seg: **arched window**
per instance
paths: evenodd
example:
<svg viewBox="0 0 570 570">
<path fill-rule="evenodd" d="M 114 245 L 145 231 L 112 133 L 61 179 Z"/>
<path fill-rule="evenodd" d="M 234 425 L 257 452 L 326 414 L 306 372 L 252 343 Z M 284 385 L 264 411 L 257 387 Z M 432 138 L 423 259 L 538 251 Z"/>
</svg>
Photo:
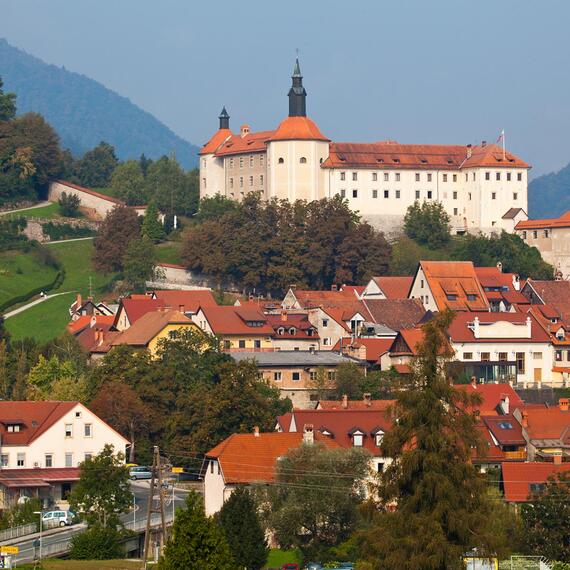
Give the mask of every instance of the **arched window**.
<svg viewBox="0 0 570 570">
<path fill-rule="evenodd" d="M 302 164 L 306 164 L 307 162 L 306 158 L 305 157 L 301 157 L 299 162 Z"/>
<path fill-rule="evenodd" d="M 284 160 L 281 156 L 278 160 L 279 165 L 280 164 L 283 164 L 284 162 Z"/>
<path fill-rule="evenodd" d="M 296 330 L 295 327 L 291 327 L 289 330 L 289 334 L 291 335 L 295 335 L 296 334 Z"/>
<path fill-rule="evenodd" d="M 279 327 L 277 333 L 278 331 L 278 335 L 283 335 L 285 333 L 285 329 L 283 327 Z"/>
</svg>

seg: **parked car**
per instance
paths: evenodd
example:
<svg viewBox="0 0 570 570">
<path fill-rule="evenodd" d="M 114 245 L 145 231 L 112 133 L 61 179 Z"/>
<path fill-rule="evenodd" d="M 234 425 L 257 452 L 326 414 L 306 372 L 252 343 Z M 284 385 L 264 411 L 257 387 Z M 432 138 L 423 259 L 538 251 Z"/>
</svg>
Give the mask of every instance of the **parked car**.
<svg viewBox="0 0 570 570">
<path fill-rule="evenodd" d="M 130 479 L 134 481 L 137 480 L 144 480 L 152 478 L 152 472 L 150 467 L 144 466 L 137 466 L 129 468 L 129 473 Z"/>
<path fill-rule="evenodd" d="M 74 521 L 75 515 L 72 511 L 55 510 L 53 511 L 48 511 L 42 515 L 42 525 L 48 528 L 54 526 L 68 526 L 72 525 Z"/>
<path fill-rule="evenodd" d="M 288 563 L 284 565 L 283 565 L 281 569 L 282 570 L 300 570 L 300 568 L 298 564 L 292 563 Z"/>
</svg>

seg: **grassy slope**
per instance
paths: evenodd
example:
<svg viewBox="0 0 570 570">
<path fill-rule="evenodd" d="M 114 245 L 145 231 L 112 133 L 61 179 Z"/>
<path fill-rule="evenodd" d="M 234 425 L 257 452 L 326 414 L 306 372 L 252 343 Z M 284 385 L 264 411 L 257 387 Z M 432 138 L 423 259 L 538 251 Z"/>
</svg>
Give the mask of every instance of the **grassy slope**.
<svg viewBox="0 0 570 570">
<path fill-rule="evenodd" d="M 61 217 L 59 204 L 53 203 L 46 206 L 24 210 L 20 212 L 10 213 L 12 214 L 6 214 L 7 217 L 12 218 L 28 218 L 35 217 L 48 218 L 52 218 Z"/>
<path fill-rule="evenodd" d="M 158 245 L 156 249 L 157 253 L 158 261 L 164 263 L 178 264 L 182 264 L 180 256 L 180 242 L 166 242 Z"/>
<path fill-rule="evenodd" d="M 111 280 L 111 276 L 106 276 L 96 273 L 91 267 L 91 257 L 93 249 L 93 242 L 89 240 L 55 244 L 48 246 L 62 262 L 66 272 L 65 280 L 61 286 L 49 293 L 72 291 L 72 293 L 50 299 L 7 320 L 6 327 L 16 340 L 30 335 L 41 341 L 45 341 L 55 337 L 62 333 L 69 319 L 68 308 L 77 292 L 81 292 L 84 298 L 89 294 L 89 277 L 91 276 L 93 293 L 96 297 L 103 291 Z"/>
<path fill-rule="evenodd" d="M 301 564 L 302 560 L 299 552 L 295 550 L 286 551 L 278 549 L 271 549 L 266 565 L 267 568 L 279 568 L 283 565 L 287 563 L 294 563 Z"/>
<path fill-rule="evenodd" d="M 32 253 L 24 253 L 20 251 L 2 253 L 0 257 L 0 303 L 7 301 L 15 296 L 23 294 L 51 281 L 55 278 L 57 272 L 54 268 L 48 267 L 40 263 Z"/>
</svg>

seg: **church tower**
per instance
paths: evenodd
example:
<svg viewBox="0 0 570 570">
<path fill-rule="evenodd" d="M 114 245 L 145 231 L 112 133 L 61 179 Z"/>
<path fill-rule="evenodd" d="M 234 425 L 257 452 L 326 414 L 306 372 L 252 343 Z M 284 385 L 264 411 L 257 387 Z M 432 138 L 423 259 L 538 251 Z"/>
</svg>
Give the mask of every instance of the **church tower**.
<svg viewBox="0 0 570 570">
<path fill-rule="evenodd" d="M 219 118 L 219 128 L 220 130 L 225 129 L 229 129 L 229 125 L 230 117 L 225 107 L 226 106 L 224 106 L 218 118 Z"/>
<path fill-rule="evenodd" d="M 289 117 L 306 117 L 306 98 L 307 94 L 302 82 L 303 78 L 301 74 L 299 62 L 297 57 L 292 76 L 292 85 L 288 93 L 289 101 Z"/>
</svg>

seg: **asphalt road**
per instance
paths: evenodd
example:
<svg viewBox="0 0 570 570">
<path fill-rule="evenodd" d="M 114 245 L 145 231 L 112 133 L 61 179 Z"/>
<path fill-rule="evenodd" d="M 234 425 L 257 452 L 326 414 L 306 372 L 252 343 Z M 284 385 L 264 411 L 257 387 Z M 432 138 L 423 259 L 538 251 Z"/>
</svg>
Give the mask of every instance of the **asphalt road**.
<svg viewBox="0 0 570 570">
<path fill-rule="evenodd" d="M 134 524 L 135 528 L 145 528 L 148 510 L 148 501 L 150 490 L 149 481 L 131 482 L 131 487 L 134 497 L 134 509 L 120 518 L 129 529 Z M 55 546 L 72 538 L 75 534 L 85 531 L 86 525 L 82 523 L 68 527 L 53 529 L 43 532 L 41 541 L 42 549 L 42 556 L 48 557 L 53 550 L 59 548 Z M 36 555 L 39 555 L 39 547 L 33 544 L 39 545 L 39 533 L 8 541 L 3 545 L 15 545 L 19 547 L 19 554 L 15 556 L 16 562 L 21 563 L 32 561 Z M 174 511 L 178 508 L 183 507 L 188 491 L 176 488 L 169 487 L 165 503 L 165 516 L 167 523 L 172 521 Z M 158 507 L 158 494 L 155 493 L 154 498 Z"/>
</svg>

